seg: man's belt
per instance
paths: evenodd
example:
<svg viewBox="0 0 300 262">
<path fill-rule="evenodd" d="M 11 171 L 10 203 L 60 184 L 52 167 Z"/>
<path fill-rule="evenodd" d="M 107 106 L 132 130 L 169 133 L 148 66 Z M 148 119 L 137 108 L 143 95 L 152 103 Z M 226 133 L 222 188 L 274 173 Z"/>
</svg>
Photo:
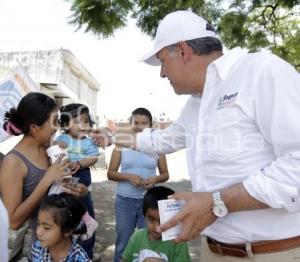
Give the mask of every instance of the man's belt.
<svg viewBox="0 0 300 262">
<path fill-rule="evenodd" d="M 286 239 L 267 241 L 263 241 L 245 244 L 230 244 L 219 242 L 211 238 L 207 237 L 207 241 L 210 251 L 216 254 L 223 255 L 238 257 L 245 257 L 249 256 L 249 253 L 254 254 L 271 253 L 275 252 L 279 252 L 295 248 L 300 247 L 300 236 L 296 236 L 298 237 L 294 237 Z"/>
</svg>

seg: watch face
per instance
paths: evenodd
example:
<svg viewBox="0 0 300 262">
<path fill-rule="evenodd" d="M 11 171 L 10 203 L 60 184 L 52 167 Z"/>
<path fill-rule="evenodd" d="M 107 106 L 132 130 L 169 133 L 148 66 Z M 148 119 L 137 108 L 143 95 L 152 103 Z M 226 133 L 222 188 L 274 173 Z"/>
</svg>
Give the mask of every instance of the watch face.
<svg viewBox="0 0 300 262">
<path fill-rule="evenodd" d="M 223 217 L 227 215 L 228 214 L 228 210 L 226 206 L 222 203 L 220 203 L 218 204 L 213 206 L 213 213 L 218 217 Z"/>
</svg>

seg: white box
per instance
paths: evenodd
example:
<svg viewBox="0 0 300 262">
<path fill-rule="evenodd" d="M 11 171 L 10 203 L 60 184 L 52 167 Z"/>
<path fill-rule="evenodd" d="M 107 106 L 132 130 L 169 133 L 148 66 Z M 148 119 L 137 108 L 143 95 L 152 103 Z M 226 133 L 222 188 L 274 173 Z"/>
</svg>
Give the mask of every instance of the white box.
<svg viewBox="0 0 300 262">
<path fill-rule="evenodd" d="M 169 220 L 174 216 L 182 209 L 185 204 L 185 201 L 183 200 L 165 199 L 167 200 L 159 200 L 158 203 L 159 212 L 160 220 L 160 224 L 163 224 Z M 162 240 L 164 241 L 173 239 L 177 238 L 175 237 L 180 234 L 182 229 L 182 225 L 180 223 L 174 227 L 171 228 L 162 233 Z"/>
</svg>

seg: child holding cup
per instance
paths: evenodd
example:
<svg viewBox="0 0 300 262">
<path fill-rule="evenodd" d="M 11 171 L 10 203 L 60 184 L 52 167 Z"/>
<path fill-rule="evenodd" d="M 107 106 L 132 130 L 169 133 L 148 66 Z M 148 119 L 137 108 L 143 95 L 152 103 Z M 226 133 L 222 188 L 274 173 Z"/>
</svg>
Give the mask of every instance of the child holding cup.
<svg viewBox="0 0 300 262">
<path fill-rule="evenodd" d="M 71 186 L 76 186 L 76 185 L 79 180 L 79 178 L 71 175 L 68 175 L 54 182 L 51 187 L 48 193 L 48 195 L 54 194 L 58 194 L 62 192 L 64 192 L 66 184 L 70 185 Z M 66 150 L 62 148 L 58 145 L 53 145 L 47 148 L 47 155 L 49 156 L 51 164 L 55 163 L 55 162 L 62 154 L 62 160 L 67 160 L 68 158 L 68 154 Z M 66 173 L 75 172 L 79 169 L 77 168 L 73 169 L 67 168 L 65 171 Z"/>
<path fill-rule="evenodd" d="M 87 195 L 80 199 L 85 206 L 89 214 L 93 218 L 95 218 L 95 214 L 93 206 L 93 202 L 91 194 L 91 176 L 90 167 L 98 161 L 99 149 L 87 135 L 90 131 L 92 126 L 94 123 L 91 119 L 88 107 L 82 104 L 74 103 L 62 107 L 60 110 L 60 117 L 59 122 L 62 129 L 63 133 L 55 139 L 55 143 L 60 145 L 61 147 L 65 147 L 68 154 L 68 157 L 71 162 L 71 170 L 78 170 L 73 176 L 79 178 L 79 181 L 89 187 L 89 191 Z M 95 241 L 95 233 L 92 237 L 82 242 L 81 244 L 91 259 L 93 258 L 93 248 Z"/>
</svg>

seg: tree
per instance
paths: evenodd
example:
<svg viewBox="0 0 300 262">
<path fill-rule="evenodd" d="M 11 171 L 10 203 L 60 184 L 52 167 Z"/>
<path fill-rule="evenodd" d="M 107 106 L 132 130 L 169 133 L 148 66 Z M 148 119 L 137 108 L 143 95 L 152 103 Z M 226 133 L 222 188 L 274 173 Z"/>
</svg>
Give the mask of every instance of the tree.
<svg viewBox="0 0 300 262">
<path fill-rule="evenodd" d="M 229 48 L 240 46 L 245 48 L 252 52 L 257 51 L 263 48 L 269 49 L 274 53 L 278 55 L 294 65 L 297 70 L 300 71 L 300 48 L 299 44 L 300 38 L 300 0 L 268 0 L 270 1 L 254 0 L 250 1 L 246 0 L 234 0 L 231 4 L 226 12 L 220 18 L 218 22 L 218 30 L 223 43 Z"/>
<path fill-rule="evenodd" d="M 69 0 L 69 2 L 72 2 L 71 8 L 72 14 L 69 18 L 69 23 L 73 24 L 77 26 L 76 31 L 84 27 L 86 32 L 91 32 L 99 36 L 108 37 L 112 35 L 118 29 L 126 25 L 127 18 L 129 11 L 133 9 L 133 1 L 127 0 Z"/>
<path fill-rule="evenodd" d="M 101 37 L 107 37 L 113 34 L 116 30 L 125 26 L 129 15 L 137 20 L 137 26 L 144 32 L 152 36 L 155 36 L 155 31 L 160 20 L 168 13 L 177 10 L 190 10 L 206 18 L 217 30 L 225 46 L 229 48 L 240 46 L 247 49 L 251 52 L 259 50 L 263 48 L 268 49 L 280 56 L 292 64 L 300 71 L 300 0 L 192 0 L 81 0 L 67 0 L 72 3 L 71 8 L 72 14 L 69 22 L 76 25 L 78 30 L 84 27 L 86 32 L 91 32 Z"/>
</svg>

